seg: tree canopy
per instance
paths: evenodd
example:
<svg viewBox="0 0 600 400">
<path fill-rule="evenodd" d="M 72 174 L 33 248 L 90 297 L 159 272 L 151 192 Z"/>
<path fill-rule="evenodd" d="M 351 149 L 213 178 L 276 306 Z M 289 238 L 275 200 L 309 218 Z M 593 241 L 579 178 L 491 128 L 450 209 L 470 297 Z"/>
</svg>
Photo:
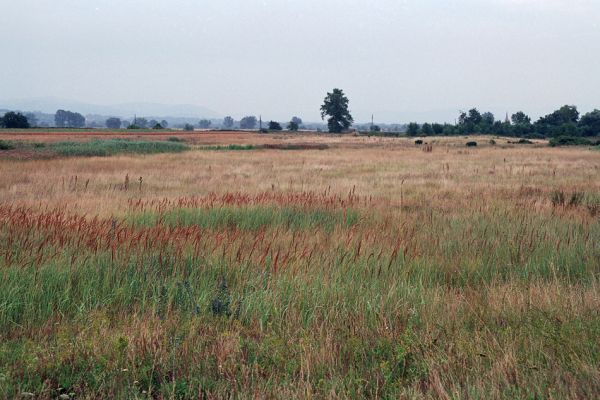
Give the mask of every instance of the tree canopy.
<svg viewBox="0 0 600 400">
<path fill-rule="evenodd" d="M 275 121 L 270 121 L 268 127 L 269 130 L 273 130 L 280 131 L 282 130 L 282 127 L 280 123 Z"/>
<path fill-rule="evenodd" d="M 255 129 L 257 122 L 257 118 L 254 116 L 247 116 L 243 118 L 242 118 L 240 122 L 240 128 L 243 129 Z"/>
<path fill-rule="evenodd" d="M 105 122 L 106 127 L 110 129 L 117 129 L 121 128 L 121 125 L 122 123 L 120 119 L 116 117 L 110 117 L 112 118 L 108 118 Z"/>
<path fill-rule="evenodd" d="M 233 127 L 234 123 L 234 119 L 230 116 L 226 116 L 223 121 L 223 127 L 229 129 Z"/>
<path fill-rule="evenodd" d="M 507 122 L 498 121 L 491 112 L 480 113 L 475 107 L 467 112 L 460 112 L 457 125 L 447 124 L 426 124 L 420 125 L 416 123 L 409 124 L 406 131 L 408 136 L 427 135 L 454 135 L 487 134 L 536 138 L 581 137 L 600 136 L 600 110 L 595 110 L 581 116 L 576 106 L 565 105 L 551 113 L 540 118 L 534 124 L 528 115 L 521 111 L 515 112 Z"/>
<path fill-rule="evenodd" d="M 349 109 L 349 101 L 342 90 L 336 88 L 325 97 L 323 105 L 321 107 L 321 118 L 329 117 L 327 121 L 329 132 L 334 133 L 340 133 L 348 129 L 354 121 Z"/>
<path fill-rule="evenodd" d="M 79 128 L 83 128 L 85 125 L 85 117 L 79 113 L 63 110 L 58 110 L 55 114 L 55 125 L 58 127 Z"/>
<path fill-rule="evenodd" d="M 30 128 L 29 122 L 26 116 L 19 112 L 6 112 L 0 120 L 0 127 L 11 129 L 25 129 Z"/>
</svg>

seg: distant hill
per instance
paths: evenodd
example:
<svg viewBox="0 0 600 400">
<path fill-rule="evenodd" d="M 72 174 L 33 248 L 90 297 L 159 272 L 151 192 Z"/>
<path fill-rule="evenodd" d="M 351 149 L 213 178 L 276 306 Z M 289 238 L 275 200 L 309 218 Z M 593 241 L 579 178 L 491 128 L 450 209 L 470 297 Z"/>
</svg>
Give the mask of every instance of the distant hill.
<svg viewBox="0 0 600 400">
<path fill-rule="evenodd" d="M 60 109 L 64 109 L 85 114 L 107 115 L 125 118 L 130 118 L 135 115 L 140 116 L 156 116 L 180 118 L 220 118 L 220 114 L 205 107 L 187 104 L 171 105 L 141 102 L 139 103 L 129 103 L 110 105 L 100 105 L 87 103 L 68 99 L 63 99 L 51 97 L 41 97 L 43 98 L 17 99 L 0 100 L 0 109 L 5 109 L 27 111 L 39 111 L 45 113 L 53 113 Z"/>
</svg>

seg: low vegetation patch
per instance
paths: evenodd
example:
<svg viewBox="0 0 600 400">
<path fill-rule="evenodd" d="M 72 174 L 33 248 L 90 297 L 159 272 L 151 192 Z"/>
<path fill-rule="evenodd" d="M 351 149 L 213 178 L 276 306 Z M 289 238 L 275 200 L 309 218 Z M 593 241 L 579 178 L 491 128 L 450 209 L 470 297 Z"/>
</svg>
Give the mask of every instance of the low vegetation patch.
<svg viewBox="0 0 600 400">
<path fill-rule="evenodd" d="M 11 143 L 11 142 L 0 140 L 0 151 L 2 151 L 11 150 L 15 148 L 14 144 Z"/>
<path fill-rule="evenodd" d="M 109 140 L 94 140 L 83 142 L 60 142 L 49 145 L 48 148 L 60 155 L 65 156 L 88 156 L 86 157 L 98 156 L 102 157 L 120 154 L 146 154 L 169 153 L 178 153 L 189 149 L 189 146 L 182 143 L 163 141 L 136 141 L 120 139 L 113 139 Z"/>
<path fill-rule="evenodd" d="M 329 146 L 325 144 L 312 144 L 304 143 L 302 144 L 266 144 L 262 146 L 265 149 L 290 150 L 324 150 L 329 148 Z"/>
<path fill-rule="evenodd" d="M 256 150 L 263 149 L 286 150 L 324 150 L 329 148 L 329 146 L 325 144 L 274 144 L 252 145 L 247 145 L 231 144 L 229 145 L 225 145 L 205 146 L 200 149 L 204 150 L 227 151 L 235 151 Z"/>
<path fill-rule="evenodd" d="M 205 146 L 200 149 L 204 150 L 223 151 L 238 151 L 253 150 L 257 149 L 257 147 L 253 145 L 245 145 L 231 144 L 229 145 L 221 145 L 209 146 Z"/>
<path fill-rule="evenodd" d="M 530 140 L 526 139 L 523 139 L 523 138 L 516 141 L 508 141 L 509 144 L 533 144 L 535 143 Z"/>
<path fill-rule="evenodd" d="M 596 144 L 596 145 L 600 144 L 589 139 L 583 137 L 567 136 L 559 136 L 561 137 L 552 138 L 548 144 L 553 147 L 562 146 L 588 146 Z"/>
</svg>

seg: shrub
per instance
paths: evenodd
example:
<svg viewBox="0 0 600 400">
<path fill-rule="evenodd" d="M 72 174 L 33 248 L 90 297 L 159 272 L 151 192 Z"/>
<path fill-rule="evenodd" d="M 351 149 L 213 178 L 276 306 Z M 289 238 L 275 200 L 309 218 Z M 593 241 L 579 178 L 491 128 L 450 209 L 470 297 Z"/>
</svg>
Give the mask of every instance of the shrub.
<svg viewBox="0 0 600 400">
<path fill-rule="evenodd" d="M 477 146 L 477 142 L 473 141 L 470 141 L 466 143 L 466 146 L 469 147 L 475 147 Z"/>
<path fill-rule="evenodd" d="M 423 144 L 423 140 L 418 139 L 420 140 L 415 140 L 415 145 L 421 145 Z"/>
<path fill-rule="evenodd" d="M 553 147 L 560 146 L 565 146 L 586 145 L 592 145 L 593 143 L 588 139 L 579 137 L 569 136 L 559 136 L 550 140 L 549 145 Z"/>
<path fill-rule="evenodd" d="M 183 129 L 186 131 L 194 131 L 194 126 L 190 124 L 185 124 Z"/>
<path fill-rule="evenodd" d="M 496 145 L 496 141 L 494 139 L 490 139 L 492 140 L 489 140 L 489 144 L 492 145 Z"/>
<path fill-rule="evenodd" d="M 184 142 L 184 140 L 180 138 L 176 137 L 169 137 L 168 140 L 170 142 Z"/>
<path fill-rule="evenodd" d="M 15 148 L 13 144 L 9 142 L 1 140 L 0 141 L 0 150 L 11 150 Z"/>
<path fill-rule="evenodd" d="M 274 121 L 270 121 L 269 124 L 269 130 L 281 131 L 282 130 L 282 126 L 278 122 Z"/>
</svg>

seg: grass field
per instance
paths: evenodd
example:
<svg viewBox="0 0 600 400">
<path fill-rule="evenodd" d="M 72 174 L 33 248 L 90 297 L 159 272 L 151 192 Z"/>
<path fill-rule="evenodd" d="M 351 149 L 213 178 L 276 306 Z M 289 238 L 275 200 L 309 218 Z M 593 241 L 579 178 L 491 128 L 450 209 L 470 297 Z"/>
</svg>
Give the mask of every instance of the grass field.
<svg viewBox="0 0 600 400">
<path fill-rule="evenodd" d="M 167 132 L 159 136 L 130 138 L 138 141 L 153 140 L 190 149 L 181 153 L 137 154 L 109 153 L 110 157 L 81 157 L 68 153 L 45 158 L 0 156 L 0 398 L 301 398 L 530 399 L 597 398 L 600 393 L 600 151 L 586 147 L 552 148 L 541 142 L 523 146 L 502 138 L 477 138 L 478 148 L 464 147 L 472 138 L 434 138 L 432 152 L 425 152 L 411 140 L 398 138 L 232 133 L 182 134 Z M 79 133 L 36 132 L 28 136 L 16 132 L 0 136 L 0 140 L 56 144 L 83 140 Z M 94 139 L 113 141 L 121 137 L 92 133 Z M 183 143 L 167 139 L 178 135 Z"/>
</svg>

